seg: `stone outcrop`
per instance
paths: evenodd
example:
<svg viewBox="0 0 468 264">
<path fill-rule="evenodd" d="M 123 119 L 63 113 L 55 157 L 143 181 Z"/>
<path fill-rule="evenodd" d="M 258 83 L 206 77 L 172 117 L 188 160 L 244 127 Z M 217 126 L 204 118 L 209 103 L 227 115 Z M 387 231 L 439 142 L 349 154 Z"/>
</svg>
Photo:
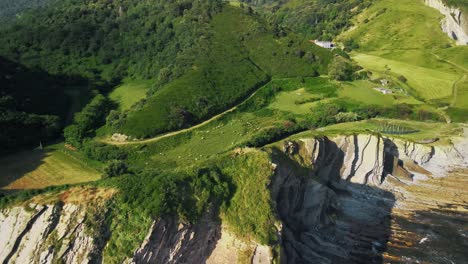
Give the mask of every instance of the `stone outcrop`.
<svg viewBox="0 0 468 264">
<path fill-rule="evenodd" d="M 442 30 L 446 33 L 460 45 L 468 45 L 468 21 L 467 14 L 464 14 L 461 9 L 453 7 L 448 6 L 441 0 L 425 0 L 426 5 L 436 9 L 445 16 L 441 23 Z"/>
<path fill-rule="evenodd" d="M 208 258 L 211 254 L 215 246 L 221 235 L 221 227 L 219 221 L 214 220 L 215 216 L 210 213 L 203 217 L 200 222 L 194 225 L 188 224 L 182 224 L 175 220 L 167 220 L 161 219 L 154 222 L 147 237 L 140 247 L 135 253 L 133 257 L 129 262 L 132 263 L 205 263 Z"/>
<path fill-rule="evenodd" d="M 89 263 L 93 261 L 92 254 L 98 249 L 95 239 L 85 232 L 86 227 L 84 223 L 86 210 L 79 206 L 71 204 L 59 205 L 35 205 L 31 204 L 28 208 L 17 207 L 0 211 L 0 260 L 4 263 L 52 263 L 59 260 L 64 263 Z"/>
</svg>

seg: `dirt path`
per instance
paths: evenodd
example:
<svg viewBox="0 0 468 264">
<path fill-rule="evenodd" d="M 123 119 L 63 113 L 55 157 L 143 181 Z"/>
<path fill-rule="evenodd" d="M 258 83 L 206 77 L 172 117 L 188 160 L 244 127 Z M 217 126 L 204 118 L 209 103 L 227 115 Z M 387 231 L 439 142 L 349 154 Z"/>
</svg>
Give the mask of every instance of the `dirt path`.
<svg viewBox="0 0 468 264">
<path fill-rule="evenodd" d="M 467 74 L 464 74 L 462 77 L 453 84 L 453 96 L 451 104 L 452 107 L 456 106 L 455 105 L 457 100 L 458 88 L 458 84 L 461 83 L 465 82 L 467 77 Z"/>
<path fill-rule="evenodd" d="M 437 54 L 432 51 L 431 50 L 431 55 L 432 55 L 438 59 L 440 61 L 442 61 L 455 67 L 459 69 L 464 73 L 458 80 L 453 83 L 452 90 L 453 96 L 452 101 L 450 105 L 453 107 L 455 104 L 457 100 L 458 89 L 458 85 L 463 82 L 466 81 L 468 70 L 462 66 L 455 63 L 449 60 L 445 59 L 441 57 Z"/>
<path fill-rule="evenodd" d="M 468 69 L 464 68 L 464 67 L 453 62 L 449 60 L 444 59 L 437 54 L 432 51 L 431 50 L 431 55 L 435 56 L 438 60 L 442 61 L 451 65 L 465 72 L 468 72 Z"/>
<path fill-rule="evenodd" d="M 224 116 L 225 115 L 234 111 L 241 105 L 248 101 L 250 99 L 257 94 L 261 87 L 254 92 L 246 99 L 237 105 L 219 114 L 218 114 L 203 122 L 191 127 L 171 132 L 151 138 L 143 140 L 133 141 L 127 141 L 123 142 L 113 141 L 109 138 L 101 139 L 100 141 L 107 144 L 114 145 L 133 145 L 140 144 L 153 143 L 165 138 L 169 137 L 188 132 L 203 126 Z"/>
</svg>

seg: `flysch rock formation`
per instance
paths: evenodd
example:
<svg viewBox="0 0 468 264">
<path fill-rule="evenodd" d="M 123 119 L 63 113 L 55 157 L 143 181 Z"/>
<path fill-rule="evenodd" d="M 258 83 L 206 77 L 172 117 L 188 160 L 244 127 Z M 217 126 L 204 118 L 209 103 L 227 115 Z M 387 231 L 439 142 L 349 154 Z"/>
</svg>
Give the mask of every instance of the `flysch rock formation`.
<svg viewBox="0 0 468 264">
<path fill-rule="evenodd" d="M 445 16 L 441 23 L 442 30 L 449 35 L 449 37 L 455 40 L 458 45 L 468 45 L 468 21 L 467 14 L 464 14 L 461 9 L 453 7 L 447 5 L 441 0 L 425 0 L 426 5 L 436 9 Z"/>
<path fill-rule="evenodd" d="M 95 239 L 86 234 L 84 224 L 85 210 L 79 206 L 71 204 L 59 205 L 31 205 L 27 208 L 17 207 L 0 212 L 0 260 L 4 263 L 53 263 L 54 260 L 61 260 L 65 263 L 88 263 L 94 251 L 97 250 L 96 246 Z"/>
<path fill-rule="evenodd" d="M 134 257 L 124 262 L 133 264 L 144 263 L 206 263 L 210 264 L 225 263 L 238 263 L 239 252 L 249 250 L 254 252 L 251 263 L 255 264 L 270 263 L 272 259 L 270 247 L 257 244 L 255 242 L 249 243 L 239 240 L 226 229 L 222 228 L 215 212 L 209 212 L 196 224 L 183 224 L 173 219 L 169 220 L 161 219 L 154 221 L 147 236 L 139 249 L 135 250 Z"/>
<path fill-rule="evenodd" d="M 468 193 L 465 189 L 468 173 L 468 134 L 464 137 L 454 138 L 451 144 L 421 144 L 375 135 L 357 135 L 310 138 L 285 142 L 282 149 L 272 149 L 272 166 L 276 172 L 269 186 L 277 215 L 281 223 L 279 228 L 280 263 L 407 263 L 461 263 L 468 234 L 468 208 L 466 204 Z M 0 213 L 0 262 L 5 263 L 107 263 L 102 258 L 102 232 L 89 232 L 86 220 L 86 205 L 70 203 L 59 203 L 52 205 L 34 205 L 4 209 Z M 125 263 L 237 263 L 242 252 L 251 252 L 250 263 L 272 263 L 272 252 L 269 247 L 239 240 L 221 225 L 216 212 L 209 212 L 196 224 L 182 224 L 175 219 L 156 219 L 150 228 L 146 238 Z M 450 243 L 454 238 L 458 243 Z"/>
<path fill-rule="evenodd" d="M 463 258 L 466 241 L 455 247 L 448 242 L 443 247 L 441 241 L 448 241 L 456 237 L 463 241 L 468 234 L 468 228 L 464 228 L 468 222 L 467 206 L 468 192 L 463 189 L 466 179 L 468 150 L 467 137 L 454 139 L 454 144 L 442 145 L 432 144 L 419 144 L 373 135 L 354 135 L 350 136 L 325 137 L 285 142 L 282 153 L 275 155 L 276 176 L 271 185 L 272 195 L 282 224 L 281 237 L 281 263 L 426 263 L 458 263 Z M 433 244 L 426 243 L 424 231 L 418 230 L 418 223 L 427 223 L 426 228 L 433 228 L 433 233 L 442 232 L 438 237 L 432 234 Z M 449 215 L 458 215 L 453 219 L 450 231 L 446 234 L 440 228 Z M 441 177 L 460 169 L 464 172 L 455 177 L 450 176 L 448 181 Z M 443 182 L 452 182 L 447 187 Z M 436 214 L 430 217 L 424 218 L 428 214 Z M 463 229 L 458 233 L 453 231 Z"/>
</svg>

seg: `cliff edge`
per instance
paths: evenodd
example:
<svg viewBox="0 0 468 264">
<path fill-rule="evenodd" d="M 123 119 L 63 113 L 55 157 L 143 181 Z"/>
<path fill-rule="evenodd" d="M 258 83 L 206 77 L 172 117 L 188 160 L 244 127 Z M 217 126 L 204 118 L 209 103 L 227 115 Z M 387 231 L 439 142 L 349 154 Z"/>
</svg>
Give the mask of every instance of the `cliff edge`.
<svg viewBox="0 0 468 264">
<path fill-rule="evenodd" d="M 458 45 L 468 45 L 468 21 L 467 14 L 464 14 L 460 8 L 452 7 L 447 5 L 441 0 L 425 0 L 425 4 L 431 7 L 436 9 L 445 16 L 441 23 L 442 30 L 449 35 L 449 37 L 455 40 Z"/>
</svg>

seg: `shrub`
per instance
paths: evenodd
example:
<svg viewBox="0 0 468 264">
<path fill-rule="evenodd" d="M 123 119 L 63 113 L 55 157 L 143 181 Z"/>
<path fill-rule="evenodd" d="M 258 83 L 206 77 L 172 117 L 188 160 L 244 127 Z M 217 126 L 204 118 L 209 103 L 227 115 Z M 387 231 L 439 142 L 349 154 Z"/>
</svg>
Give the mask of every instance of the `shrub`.
<svg viewBox="0 0 468 264">
<path fill-rule="evenodd" d="M 261 147 L 268 144 L 279 140 L 283 138 L 301 131 L 307 130 L 303 123 L 297 124 L 291 121 L 287 120 L 281 126 L 265 128 L 263 129 L 249 140 L 242 144 L 249 147 Z"/>
<path fill-rule="evenodd" d="M 85 140 L 82 145 L 82 149 L 86 156 L 92 159 L 97 160 L 103 162 L 111 160 L 123 160 L 127 158 L 127 152 L 123 149 L 118 147 L 97 142 L 90 140 Z"/>
<path fill-rule="evenodd" d="M 336 56 L 329 66 L 329 70 L 328 73 L 330 78 L 334 80 L 341 81 L 349 81 L 353 79 L 353 75 L 355 71 L 355 68 L 353 64 L 348 60 L 347 59 L 340 56 Z"/>
<path fill-rule="evenodd" d="M 82 142 L 85 138 L 94 136 L 94 131 L 105 123 L 107 114 L 109 111 L 112 105 L 108 99 L 102 95 L 98 94 L 92 99 L 90 103 L 85 106 L 82 111 L 76 114 L 74 118 L 73 124 L 68 127 L 64 130 L 64 136 L 67 143 L 71 144 L 76 147 L 80 147 Z"/>
<path fill-rule="evenodd" d="M 335 115 L 335 119 L 337 123 L 350 122 L 352 122 L 360 120 L 360 119 L 359 115 L 353 112 L 342 112 Z"/>
<path fill-rule="evenodd" d="M 109 177 L 114 177 L 122 175 L 128 172 L 128 168 L 126 163 L 124 161 L 118 160 L 112 160 L 114 161 L 110 161 L 104 169 L 104 175 L 106 178 Z"/>
<path fill-rule="evenodd" d="M 399 77 L 398 75 L 398 80 L 404 83 L 408 83 L 406 82 L 408 81 L 406 77 L 402 75 L 400 75 Z"/>
<path fill-rule="evenodd" d="M 64 129 L 64 134 L 65 142 L 74 146 L 78 148 L 81 147 L 81 144 L 85 136 L 83 129 L 81 128 L 76 124 L 71 124 L 73 125 L 70 125 Z"/>
<path fill-rule="evenodd" d="M 317 106 L 311 109 L 312 113 L 308 119 L 314 127 L 322 127 L 333 124 L 336 122 L 335 116 L 339 113 L 345 109 L 341 106 L 337 104 L 333 103 L 323 104 L 325 103 L 319 103 Z"/>
<path fill-rule="evenodd" d="M 343 42 L 343 43 L 345 47 L 345 51 L 349 52 L 350 51 L 355 50 L 353 49 L 358 49 L 360 47 L 358 43 L 353 39 L 348 39 Z"/>
</svg>

